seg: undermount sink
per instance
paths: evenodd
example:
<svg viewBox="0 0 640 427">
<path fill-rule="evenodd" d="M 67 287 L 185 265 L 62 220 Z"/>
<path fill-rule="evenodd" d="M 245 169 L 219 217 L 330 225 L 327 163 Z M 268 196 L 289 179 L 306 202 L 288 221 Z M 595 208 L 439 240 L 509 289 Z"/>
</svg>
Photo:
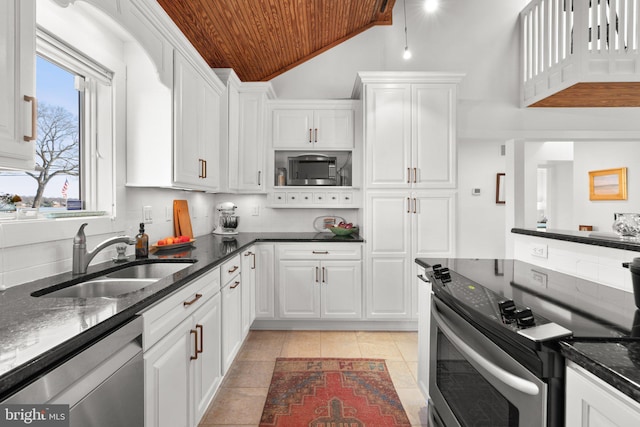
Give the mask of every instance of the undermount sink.
<svg viewBox="0 0 640 427">
<path fill-rule="evenodd" d="M 160 279 L 149 279 L 97 278 L 95 279 L 83 282 L 70 286 L 42 295 L 44 297 L 61 298 L 65 297 L 80 298 L 116 297 L 137 291 L 149 285 L 158 281 Z"/>
<path fill-rule="evenodd" d="M 186 259 L 179 262 L 161 262 L 130 265 L 111 272 L 66 286 L 60 287 L 60 285 L 35 292 L 31 296 L 39 297 L 62 298 L 96 298 L 100 297 L 115 298 L 140 290 L 164 278 L 189 267 L 195 260 Z"/>
</svg>

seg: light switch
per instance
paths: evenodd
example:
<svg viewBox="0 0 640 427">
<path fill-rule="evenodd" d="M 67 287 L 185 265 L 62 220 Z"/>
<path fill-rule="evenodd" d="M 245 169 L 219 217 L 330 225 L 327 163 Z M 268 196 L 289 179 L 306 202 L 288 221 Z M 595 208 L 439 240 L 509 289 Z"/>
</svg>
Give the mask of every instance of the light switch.
<svg viewBox="0 0 640 427">
<path fill-rule="evenodd" d="M 146 224 L 150 224 L 153 222 L 152 215 L 152 207 L 150 206 L 143 206 L 143 222 Z"/>
</svg>

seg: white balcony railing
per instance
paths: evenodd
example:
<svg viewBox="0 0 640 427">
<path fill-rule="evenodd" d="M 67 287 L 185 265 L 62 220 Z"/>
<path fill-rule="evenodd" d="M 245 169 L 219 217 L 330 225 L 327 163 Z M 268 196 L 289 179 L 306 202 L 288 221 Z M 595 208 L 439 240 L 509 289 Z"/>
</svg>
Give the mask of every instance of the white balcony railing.
<svg viewBox="0 0 640 427">
<path fill-rule="evenodd" d="M 522 105 L 527 106 L 578 83 L 585 82 L 640 82 L 640 57 L 639 53 L 640 39 L 640 0 L 533 0 L 520 14 L 521 39 L 522 89 Z"/>
</svg>

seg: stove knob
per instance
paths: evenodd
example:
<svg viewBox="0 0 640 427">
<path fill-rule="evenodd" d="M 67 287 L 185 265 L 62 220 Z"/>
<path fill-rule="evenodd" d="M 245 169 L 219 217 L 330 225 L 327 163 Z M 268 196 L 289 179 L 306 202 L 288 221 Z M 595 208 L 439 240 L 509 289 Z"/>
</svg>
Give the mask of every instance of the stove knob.
<svg viewBox="0 0 640 427">
<path fill-rule="evenodd" d="M 448 271 L 448 269 L 444 268 L 439 264 L 437 264 L 433 266 L 433 271 L 435 278 L 439 279 L 444 269 Z"/>
<path fill-rule="evenodd" d="M 499 310 L 503 317 L 507 318 L 508 319 L 512 319 L 514 316 L 515 311 L 516 313 L 516 308 L 515 304 L 513 300 L 505 300 L 498 303 Z"/>
<path fill-rule="evenodd" d="M 527 327 L 535 325 L 535 320 L 532 312 L 530 308 L 526 308 L 515 312 L 515 316 L 517 324 L 517 326 L 522 327 Z"/>
<path fill-rule="evenodd" d="M 443 268 L 439 270 L 440 275 L 439 278 L 440 279 L 442 283 L 446 283 L 451 282 L 451 278 L 449 269 L 447 268 Z"/>
</svg>

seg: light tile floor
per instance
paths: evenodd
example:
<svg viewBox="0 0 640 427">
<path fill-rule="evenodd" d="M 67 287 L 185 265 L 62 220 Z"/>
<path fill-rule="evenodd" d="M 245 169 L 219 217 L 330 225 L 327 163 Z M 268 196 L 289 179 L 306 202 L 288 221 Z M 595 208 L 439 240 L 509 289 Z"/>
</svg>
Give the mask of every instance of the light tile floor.
<svg viewBox="0 0 640 427">
<path fill-rule="evenodd" d="M 414 427 L 427 425 L 427 404 L 417 386 L 417 332 L 323 331 L 251 331 L 199 426 L 199 427 L 222 426 L 258 426 L 275 363 L 276 357 L 307 357 L 384 358 L 387 365 L 395 387 L 411 423 Z"/>
</svg>

